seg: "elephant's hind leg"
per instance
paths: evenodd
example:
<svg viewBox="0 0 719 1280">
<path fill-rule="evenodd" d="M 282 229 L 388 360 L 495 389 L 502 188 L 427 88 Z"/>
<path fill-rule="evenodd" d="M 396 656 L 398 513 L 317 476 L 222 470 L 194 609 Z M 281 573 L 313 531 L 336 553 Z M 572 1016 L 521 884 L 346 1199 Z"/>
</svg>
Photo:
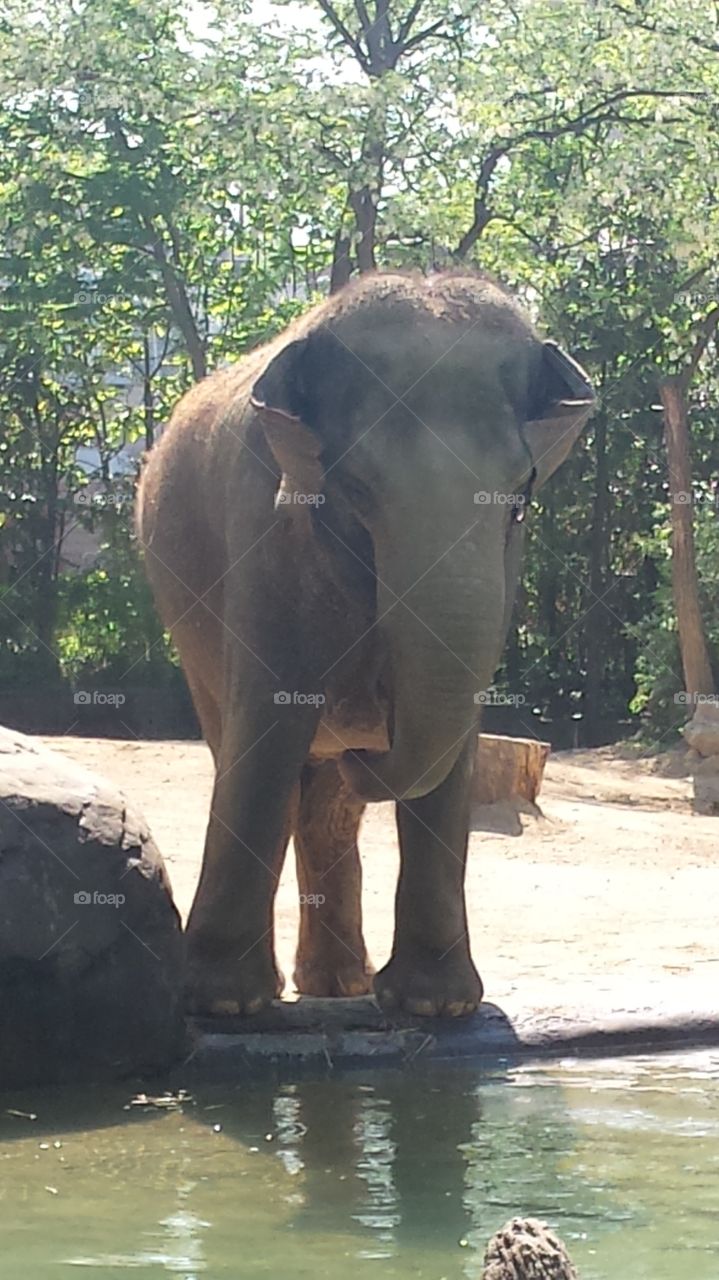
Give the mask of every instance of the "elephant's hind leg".
<svg viewBox="0 0 719 1280">
<path fill-rule="evenodd" d="M 300 803 L 294 837 L 300 898 L 300 927 L 294 981 L 300 993 L 317 996 L 357 996 L 370 993 L 372 969 L 368 962 L 362 931 L 361 870 L 357 837 L 365 804 L 351 794 L 333 761 L 307 766 L 302 773 Z"/>
<path fill-rule="evenodd" d="M 190 646 L 183 643 L 181 636 L 173 633 L 173 638 L 182 658 L 183 669 L 203 736 L 211 750 L 215 763 L 217 763 L 221 741 L 221 717 L 219 699 L 210 687 L 198 660 L 190 657 L 192 650 Z"/>
<path fill-rule="evenodd" d="M 224 607 L 221 582 L 215 583 L 208 591 L 198 576 L 193 579 L 185 567 L 181 576 L 177 562 L 177 547 L 171 552 L 163 546 L 164 558 L 160 558 L 153 545 L 145 544 L 140 538 L 145 551 L 145 566 L 159 613 L 165 626 L 170 632 L 179 656 L 203 735 L 217 761 L 221 739 L 221 696 L 223 637 L 226 633 L 222 623 Z"/>
</svg>

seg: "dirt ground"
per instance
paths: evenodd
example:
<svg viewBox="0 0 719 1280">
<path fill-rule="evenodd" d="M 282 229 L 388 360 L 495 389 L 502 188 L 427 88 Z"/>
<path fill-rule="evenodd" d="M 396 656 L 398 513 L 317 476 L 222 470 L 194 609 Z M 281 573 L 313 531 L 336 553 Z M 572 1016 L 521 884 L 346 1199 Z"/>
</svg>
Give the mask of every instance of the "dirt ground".
<svg viewBox="0 0 719 1280">
<path fill-rule="evenodd" d="M 480 830 L 471 835 L 467 883 L 473 953 L 484 982 L 486 998 L 500 1004 L 510 1016 L 535 1008 L 565 1010 L 660 1010 L 683 1012 L 715 1003 L 719 970 L 719 818 L 694 816 L 689 808 L 690 782 L 686 777 L 667 776 L 667 757 L 632 759 L 616 748 L 556 753 L 549 761 L 540 800 L 544 818 L 527 820 L 521 837 Z M 49 747 L 116 782 L 144 813 L 167 863 L 179 909 L 187 915 L 199 868 L 212 779 L 211 755 L 203 742 L 129 741 L 56 737 L 44 739 Z M 392 805 L 369 805 L 362 830 L 365 930 L 371 957 L 378 968 L 389 952 L 398 859 Z M 297 915 L 294 867 L 290 849 L 277 900 L 277 948 L 282 971 L 291 975 Z"/>
</svg>

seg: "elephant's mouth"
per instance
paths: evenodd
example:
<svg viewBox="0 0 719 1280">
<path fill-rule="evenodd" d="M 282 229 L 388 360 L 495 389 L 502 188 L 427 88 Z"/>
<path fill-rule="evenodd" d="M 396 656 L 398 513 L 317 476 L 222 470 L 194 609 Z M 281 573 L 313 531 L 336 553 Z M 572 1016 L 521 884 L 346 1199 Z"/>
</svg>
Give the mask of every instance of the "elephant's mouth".
<svg viewBox="0 0 719 1280">
<path fill-rule="evenodd" d="M 374 653 L 363 656 L 363 661 L 344 679 L 340 678 L 330 682 L 325 688 L 326 701 L 322 709 L 322 715 L 311 748 L 311 757 L 319 759 L 341 759 L 346 752 L 363 751 L 384 755 L 391 748 L 393 717 L 392 699 L 386 676 L 378 676 L 374 673 L 383 666 L 380 648 L 376 644 Z M 358 679 L 360 671 L 366 674 Z"/>
<path fill-rule="evenodd" d="M 390 750 L 390 741 L 386 717 L 377 710 L 373 713 L 369 708 L 365 707 L 360 715 L 349 715 L 346 708 L 335 709 L 322 717 L 310 750 L 311 757 L 317 759 L 344 758 L 345 754 L 357 751 L 375 753 L 381 756 Z"/>
</svg>

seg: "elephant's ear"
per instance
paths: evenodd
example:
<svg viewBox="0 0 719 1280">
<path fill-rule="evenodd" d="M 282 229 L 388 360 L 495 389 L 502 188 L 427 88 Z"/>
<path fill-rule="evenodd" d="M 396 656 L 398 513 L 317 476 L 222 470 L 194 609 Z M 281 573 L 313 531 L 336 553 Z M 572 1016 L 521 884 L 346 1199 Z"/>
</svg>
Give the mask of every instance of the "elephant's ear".
<svg viewBox="0 0 719 1280">
<path fill-rule="evenodd" d="M 529 419 L 524 425 L 523 434 L 531 453 L 536 473 L 537 488 L 547 479 L 567 457 L 596 404 L 595 393 L 585 372 L 577 362 L 563 352 L 555 342 L 547 341 L 543 344 L 541 367 L 537 381 Z"/>
<path fill-rule="evenodd" d="M 276 499 L 276 506 L 283 504 L 312 504 L 323 491 L 324 471 L 320 457 L 323 442 L 302 418 L 307 413 L 303 374 L 307 351 L 306 338 L 288 344 L 275 356 L 252 388 L 251 403 L 259 413 L 267 440 L 281 472 L 281 483 Z"/>
</svg>

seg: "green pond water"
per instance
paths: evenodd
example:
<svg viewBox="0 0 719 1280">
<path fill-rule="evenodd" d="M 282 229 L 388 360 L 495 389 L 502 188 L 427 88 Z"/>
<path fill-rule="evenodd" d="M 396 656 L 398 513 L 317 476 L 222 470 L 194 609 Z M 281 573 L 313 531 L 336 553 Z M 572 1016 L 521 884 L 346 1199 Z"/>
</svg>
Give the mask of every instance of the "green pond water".
<svg viewBox="0 0 719 1280">
<path fill-rule="evenodd" d="M 566 1240 L 583 1280 L 716 1280 L 719 1276 L 719 1053 L 479 1071 L 462 1068 L 355 1074 L 336 1079 L 199 1089 L 178 1109 L 159 1111 L 129 1104 L 127 1092 L 69 1092 L 5 1096 L 0 1101 L 0 1276 L 13 1280 L 112 1277 L 126 1270 L 134 1277 L 249 1278 L 365 1280 L 381 1277 L 458 1280 L 480 1276 L 486 1238 L 514 1213 L 547 1218 Z M 8 1114 L 9 1108 L 36 1112 L 36 1120 Z"/>
</svg>

